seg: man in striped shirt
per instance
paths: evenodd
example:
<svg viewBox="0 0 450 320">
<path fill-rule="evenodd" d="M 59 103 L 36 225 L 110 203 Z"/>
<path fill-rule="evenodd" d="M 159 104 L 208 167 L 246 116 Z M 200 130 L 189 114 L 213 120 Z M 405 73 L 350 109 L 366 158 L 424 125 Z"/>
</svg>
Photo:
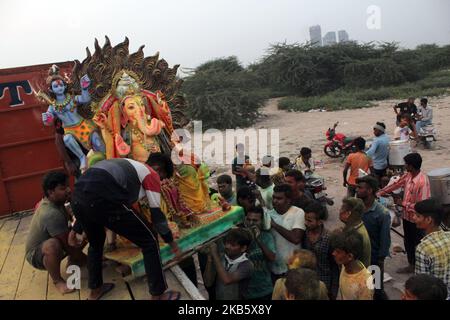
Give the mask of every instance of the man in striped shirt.
<svg viewBox="0 0 450 320">
<path fill-rule="evenodd" d="M 404 188 L 404 194 L 402 202 L 403 210 L 404 243 L 409 265 L 407 267 L 399 269 L 397 273 L 414 273 L 415 257 L 415 251 L 417 246 L 423 237 L 423 231 L 417 228 L 414 218 L 415 218 L 415 211 L 414 207 L 417 202 L 430 198 L 430 185 L 427 175 L 421 171 L 422 159 L 419 153 L 410 153 L 404 157 L 406 173 L 395 183 L 386 187 L 378 192 L 376 196 L 382 196 L 387 194 L 400 188 Z"/>
<path fill-rule="evenodd" d="M 148 280 L 149 289 L 152 299 L 178 299 L 180 293 L 166 292 L 167 286 L 162 268 L 156 231 L 171 248 L 173 253 L 178 257 L 180 253 L 179 249 L 168 226 L 166 218 L 160 208 L 160 178 L 165 178 L 173 174 L 173 165 L 169 157 L 166 162 L 160 160 L 165 157 L 160 154 L 151 154 L 146 164 L 129 159 L 112 159 L 99 162 L 87 170 L 76 182 L 72 205 L 77 222 L 73 229 L 79 232 L 81 227 L 89 239 L 88 263 L 90 295 L 89 299 L 97 300 L 113 288 L 113 284 L 103 283 L 102 274 L 102 266 L 103 248 L 105 240 L 105 227 L 131 241 L 142 249 L 144 264 Z M 151 220 L 151 225 L 137 213 L 132 210 L 132 205 L 141 199 L 146 199 L 150 208 Z"/>
</svg>

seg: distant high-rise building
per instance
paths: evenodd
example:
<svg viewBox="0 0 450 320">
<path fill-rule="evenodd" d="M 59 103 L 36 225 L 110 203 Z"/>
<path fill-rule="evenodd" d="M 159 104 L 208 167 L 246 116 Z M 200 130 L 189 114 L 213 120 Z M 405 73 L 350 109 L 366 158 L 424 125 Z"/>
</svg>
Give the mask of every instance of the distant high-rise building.
<svg viewBox="0 0 450 320">
<path fill-rule="evenodd" d="M 309 28 L 311 44 L 314 46 L 322 46 L 322 34 L 320 25 L 314 25 L 316 26 L 312 26 Z"/>
<path fill-rule="evenodd" d="M 336 44 L 336 32 L 328 32 L 323 38 L 323 46 L 327 46 L 331 45 Z"/>
<path fill-rule="evenodd" d="M 338 37 L 339 43 L 348 42 L 349 40 L 349 36 L 347 32 L 345 31 L 347 30 L 342 30 L 338 31 Z"/>
</svg>

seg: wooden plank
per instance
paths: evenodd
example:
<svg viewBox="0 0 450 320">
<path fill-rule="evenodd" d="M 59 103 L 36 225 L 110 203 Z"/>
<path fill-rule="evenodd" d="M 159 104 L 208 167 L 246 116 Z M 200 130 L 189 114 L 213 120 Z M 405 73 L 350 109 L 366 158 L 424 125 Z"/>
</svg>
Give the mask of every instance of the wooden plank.
<svg viewBox="0 0 450 320">
<path fill-rule="evenodd" d="M 87 266 L 83 266 L 85 267 L 81 268 L 81 283 L 80 296 L 80 300 L 87 300 L 89 294 L 88 283 L 88 273 Z M 83 251 L 87 256 L 89 245 L 86 245 L 83 250 Z"/>
<path fill-rule="evenodd" d="M 3 267 L 5 261 L 7 256 L 10 249 L 10 246 L 12 242 L 18 226 L 20 219 L 9 219 L 5 221 L 3 226 L 0 232 L 0 274 L 1 274 Z"/>
<path fill-rule="evenodd" d="M 202 225 L 197 228 L 188 229 L 181 229 L 181 236 L 177 241 L 178 245 L 184 254 L 182 259 L 192 255 L 202 247 L 211 241 L 215 241 L 219 238 L 224 236 L 231 228 L 243 221 L 244 214 L 242 208 L 237 206 L 233 206 L 231 211 L 225 214 L 221 211 L 216 211 L 223 214 L 211 222 Z M 106 258 L 131 267 L 132 276 L 139 277 L 145 275 L 145 269 L 143 261 L 143 257 L 140 249 L 128 244 L 120 246 L 116 251 L 105 254 Z M 174 255 L 170 252 L 170 248 L 167 244 L 160 248 L 160 256 L 165 269 L 169 268 L 174 265 L 178 264 L 178 261 L 173 261 Z M 210 216 L 210 214 L 206 214 L 202 216 Z"/>
<path fill-rule="evenodd" d="M 24 262 L 26 238 L 31 220 L 31 216 L 29 216 L 20 220 L 20 221 L 15 234 L 3 266 L 2 271 L 0 274 L 0 296 L 0 300 L 13 300 L 16 294 L 22 270 Z"/>
<path fill-rule="evenodd" d="M 148 300 L 150 299 L 150 295 L 148 289 L 147 280 L 146 282 L 146 277 L 141 277 L 137 278 L 133 278 L 132 280 L 128 281 L 128 284 L 132 293 L 134 300 Z"/>
<path fill-rule="evenodd" d="M 105 261 L 103 264 L 103 279 L 104 283 L 114 283 L 115 285 L 114 289 L 101 298 L 101 300 L 131 300 L 132 298 L 129 291 L 126 283 L 122 277 L 115 269 L 118 265 L 112 261 Z M 88 272 L 86 267 L 82 268 L 80 298 L 80 300 L 86 300 L 88 297 L 90 291 L 88 287 Z"/>
<path fill-rule="evenodd" d="M 76 290 L 75 292 L 67 294 L 61 294 L 56 288 L 51 277 L 49 276 L 48 275 L 47 290 L 47 300 L 79 300 L 80 298 L 80 290 Z M 62 277 L 66 280 L 69 275 L 66 272 L 67 260 L 67 256 L 61 263 L 61 264 L 60 268 Z"/>
<path fill-rule="evenodd" d="M 102 300 L 131 300 L 132 298 L 129 291 L 126 283 L 122 277 L 115 269 L 117 267 L 117 263 L 110 261 L 105 261 L 103 271 L 103 279 L 104 283 L 115 283 L 115 288 L 103 297 Z"/>
<path fill-rule="evenodd" d="M 36 269 L 30 265 L 27 261 L 24 261 L 23 267 L 19 282 L 17 291 L 15 296 L 15 300 L 45 300 L 47 293 L 47 287 L 48 275 L 47 271 L 41 270 Z M 31 223 L 32 215 L 22 219 L 21 224 L 23 221 L 23 219 L 29 219 L 29 223 Z"/>
<path fill-rule="evenodd" d="M 83 267 L 81 270 L 81 283 L 80 296 L 80 300 L 87 300 L 89 294 L 88 283 L 88 272 L 87 267 Z"/>
<path fill-rule="evenodd" d="M 135 278 L 129 281 L 128 283 L 132 292 L 133 296 L 135 300 L 149 300 L 150 298 L 146 277 L 138 277 L 140 278 Z M 191 300 L 191 298 L 187 291 L 185 290 L 176 278 L 170 271 L 166 271 L 165 274 L 167 285 L 170 290 L 179 291 L 181 294 L 180 300 Z"/>
<path fill-rule="evenodd" d="M 48 272 L 44 270 L 40 270 L 36 269 L 30 265 L 27 261 L 24 261 L 22 273 L 20 279 L 19 284 L 15 298 L 15 300 L 46 300 L 47 294 Z"/>
<path fill-rule="evenodd" d="M 199 290 L 191 281 L 178 265 L 176 265 L 170 268 L 171 272 L 186 291 L 193 301 L 194 300 L 206 300 L 206 298 L 201 294 Z"/>
</svg>

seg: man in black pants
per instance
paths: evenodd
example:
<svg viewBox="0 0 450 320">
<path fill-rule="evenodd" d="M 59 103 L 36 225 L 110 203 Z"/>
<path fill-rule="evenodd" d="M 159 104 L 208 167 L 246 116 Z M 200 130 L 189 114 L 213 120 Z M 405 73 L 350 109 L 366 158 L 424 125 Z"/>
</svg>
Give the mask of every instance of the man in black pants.
<svg viewBox="0 0 450 320">
<path fill-rule="evenodd" d="M 145 270 L 148 278 L 149 290 L 153 300 L 174 300 L 179 298 L 180 293 L 170 291 L 166 292 L 167 286 L 162 268 L 157 237 L 154 228 L 160 234 L 164 241 L 170 245 L 173 252 L 177 258 L 181 254 L 177 244 L 174 240 L 166 219 L 160 208 L 160 178 L 156 170 L 162 169 L 156 164 L 154 169 L 148 165 L 129 159 L 112 159 L 98 162 L 81 176 L 75 185 L 72 204 L 77 221 L 74 227 L 75 231 L 84 230 L 90 243 L 88 254 L 89 287 L 91 290 L 89 299 L 97 300 L 113 288 L 113 284 L 103 283 L 102 274 L 102 261 L 105 238 L 105 227 L 126 238 L 141 248 L 143 253 Z M 147 199 L 151 215 L 151 225 L 130 207 L 143 198 Z"/>
</svg>

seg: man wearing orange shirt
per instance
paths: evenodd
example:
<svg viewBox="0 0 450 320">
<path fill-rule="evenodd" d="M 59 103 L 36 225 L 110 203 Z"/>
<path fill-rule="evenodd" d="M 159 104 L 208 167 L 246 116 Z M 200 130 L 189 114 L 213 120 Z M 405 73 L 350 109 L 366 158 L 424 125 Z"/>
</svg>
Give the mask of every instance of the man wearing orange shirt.
<svg viewBox="0 0 450 320">
<path fill-rule="evenodd" d="M 356 192 L 356 180 L 359 176 L 359 169 L 369 173 L 369 170 L 372 166 L 372 160 L 366 155 L 365 150 L 366 141 L 361 137 L 359 137 L 354 140 L 354 144 L 356 148 L 356 152 L 349 155 L 343 172 L 344 184 L 343 182 L 344 187 L 347 187 L 347 193 L 348 197 L 354 197 Z M 348 172 L 350 169 L 350 174 L 348 177 Z"/>
</svg>

